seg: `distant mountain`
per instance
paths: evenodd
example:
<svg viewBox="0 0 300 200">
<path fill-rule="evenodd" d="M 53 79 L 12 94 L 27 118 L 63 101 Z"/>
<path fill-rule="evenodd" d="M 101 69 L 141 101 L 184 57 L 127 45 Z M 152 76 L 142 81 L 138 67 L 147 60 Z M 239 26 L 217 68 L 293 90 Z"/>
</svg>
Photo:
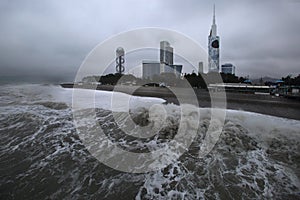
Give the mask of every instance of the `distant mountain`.
<svg viewBox="0 0 300 200">
<path fill-rule="evenodd" d="M 262 83 L 269 82 L 275 82 L 279 79 L 277 78 L 276 78 L 265 76 L 266 77 L 262 77 Z M 259 79 L 252 79 L 252 83 L 255 84 L 260 84 L 261 80 L 261 78 L 257 78 Z"/>
</svg>

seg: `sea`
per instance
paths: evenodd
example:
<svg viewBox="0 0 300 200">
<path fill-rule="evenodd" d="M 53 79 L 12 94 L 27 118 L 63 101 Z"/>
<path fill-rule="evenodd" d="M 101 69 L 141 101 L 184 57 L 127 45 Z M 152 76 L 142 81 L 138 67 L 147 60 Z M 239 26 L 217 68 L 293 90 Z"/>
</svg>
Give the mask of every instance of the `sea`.
<svg viewBox="0 0 300 200">
<path fill-rule="evenodd" d="M 113 92 L 101 91 L 90 91 L 97 97 L 94 104 L 87 104 L 81 110 L 73 111 L 73 89 L 62 88 L 58 85 L 46 84 L 1 84 L 0 90 L 0 199 L 116 199 L 267 199 L 300 199 L 300 121 L 259 114 L 240 110 L 226 110 L 226 116 L 222 130 L 216 143 L 209 153 L 203 156 L 198 156 L 204 136 L 211 122 L 209 116 L 203 116 L 199 121 L 197 134 L 189 148 L 181 155 L 176 156 L 165 166 L 156 170 L 136 173 L 115 168 L 95 157 L 80 136 L 74 117 L 74 112 L 84 113 L 95 112 L 97 121 L 111 142 L 117 144 L 127 151 L 132 151 L 138 154 L 144 151 L 150 152 L 154 149 L 162 147 L 173 139 L 179 129 L 180 119 L 176 111 L 181 107 L 177 105 L 169 105 L 161 98 L 131 97 L 129 111 L 124 110 L 118 108 L 113 111 L 110 99 Z M 164 119 L 168 123 L 163 123 L 156 136 L 143 139 L 127 135 L 119 129 L 114 119 L 116 112 L 121 117 L 123 113 L 130 111 L 130 115 L 124 115 L 124 120 L 129 117 L 134 121 L 136 126 L 143 126 L 150 123 L 149 116 L 149 108 L 154 105 L 158 106 L 157 113 L 163 109 L 168 110 L 167 115 Z M 82 130 L 90 131 L 93 127 L 87 122 Z M 194 108 L 206 111 L 210 108 Z M 127 160 L 118 160 L 120 165 Z M 151 109 L 152 116 L 157 111 Z M 109 156 L 114 157 L 114 152 Z"/>
</svg>

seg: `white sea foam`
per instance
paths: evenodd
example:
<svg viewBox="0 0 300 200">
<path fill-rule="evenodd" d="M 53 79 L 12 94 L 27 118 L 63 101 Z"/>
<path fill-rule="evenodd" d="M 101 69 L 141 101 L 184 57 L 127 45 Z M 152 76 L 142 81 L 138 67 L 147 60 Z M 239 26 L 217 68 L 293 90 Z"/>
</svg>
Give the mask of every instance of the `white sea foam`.
<svg viewBox="0 0 300 200">
<path fill-rule="evenodd" d="M 260 114 L 252 112 L 239 111 L 235 110 L 227 110 L 227 119 L 234 123 L 242 126 L 247 129 L 250 135 L 254 135 L 255 137 L 259 138 L 261 142 L 267 141 L 271 138 L 283 136 L 288 137 L 292 140 L 300 141 L 300 120 L 295 120 L 272 116 Z"/>
<path fill-rule="evenodd" d="M 46 102 L 50 101 L 67 103 L 66 104 L 71 107 L 73 99 L 74 92 L 79 95 L 75 96 L 81 99 L 77 99 L 80 105 L 80 108 L 101 108 L 107 110 L 111 110 L 121 112 L 121 111 L 125 112 L 128 111 L 128 102 L 129 104 L 129 110 L 138 107 L 144 107 L 148 108 L 155 104 L 161 104 L 166 101 L 160 98 L 148 97 L 144 97 L 132 96 L 124 93 L 107 91 L 95 90 L 81 89 L 63 88 L 59 86 L 55 85 L 26 84 L 22 85 L 7 85 L 1 86 L 2 91 L 0 96 L 2 101 L 6 100 L 6 104 L 15 102 L 18 103 L 22 103 L 26 104 L 36 102 Z M 93 97 L 93 99 L 88 99 L 88 97 Z"/>
<path fill-rule="evenodd" d="M 117 173 L 93 160 L 84 148 L 78 137 L 72 121 L 71 111 L 73 90 L 51 85 L 20 85 L 16 86 L 1 86 L 1 113 L 0 118 L 2 123 L 0 129 L 3 143 L 1 147 L 1 156 L 10 162 L 7 167 L 3 161 L 7 174 L 15 170 L 14 176 L 20 177 L 19 182 L 13 186 L 9 183 L 17 180 L 5 175 L 3 183 L 12 188 L 13 193 L 24 189 L 15 187 L 21 184 L 29 186 L 23 191 L 30 191 L 39 187 L 31 185 L 37 183 L 43 186 L 50 186 L 44 183 L 53 178 L 59 185 L 59 189 L 51 194 L 51 198 L 59 198 L 63 194 L 70 198 L 79 198 L 83 195 L 95 195 L 108 198 L 117 197 L 113 195 L 122 191 L 127 191 L 127 182 L 133 185 L 137 183 L 135 188 L 128 191 L 136 195 L 136 199 L 153 198 L 159 199 L 178 198 L 194 199 L 203 198 L 216 198 L 227 199 L 231 198 L 244 199 L 250 198 L 257 199 L 279 198 L 298 197 L 300 193 L 299 174 L 299 165 L 300 121 L 276 117 L 243 111 L 227 110 L 223 134 L 220 138 L 216 147 L 206 158 L 199 159 L 196 152 L 188 152 L 183 159 L 173 159 L 173 163 L 164 169 L 142 175 L 125 173 Z M 136 107 L 145 107 L 139 111 L 149 111 L 150 121 L 154 121 L 154 127 L 164 126 L 170 127 L 175 125 L 171 122 L 180 119 L 180 110 L 177 105 L 163 105 L 164 100 L 157 98 L 133 97 L 123 94 L 101 91 L 82 90 L 82 94 L 95 95 L 96 104 L 83 104 L 83 108 L 100 108 L 108 110 L 127 112 L 127 109 L 135 110 Z M 164 143 L 157 144 L 159 140 L 155 139 L 143 142 L 120 140 L 119 144 L 125 147 L 147 148 L 151 150 L 164 147 Z M 201 134 L 210 120 L 210 108 L 199 108 L 201 120 Z M 25 156 L 16 162 L 14 154 L 26 151 Z M 125 103 L 120 99 L 130 99 L 130 107 L 117 106 Z M 107 119 L 111 116 L 101 116 L 109 129 L 111 122 Z M 116 94 L 116 105 L 113 109 L 110 98 Z M 69 108 L 60 110 L 61 106 L 51 103 L 65 103 Z M 94 188 L 93 194 L 88 194 L 87 188 Z M 24 171 L 17 173 L 20 166 L 24 166 Z M 30 165 L 26 165 L 28 159 L 31 159 Z M 51 177 L 47 177 L 49 170 Z M 39 193 L 34 191 L 31 195 Z M 218 121 L 214 122 L 218 125 Z"/>
</svg>

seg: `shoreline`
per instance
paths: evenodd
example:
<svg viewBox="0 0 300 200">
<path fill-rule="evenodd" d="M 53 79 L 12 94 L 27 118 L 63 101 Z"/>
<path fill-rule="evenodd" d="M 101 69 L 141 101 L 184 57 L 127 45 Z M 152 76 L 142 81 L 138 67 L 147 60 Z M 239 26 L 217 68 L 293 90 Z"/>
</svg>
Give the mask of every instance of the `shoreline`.
<svg viewBox="0 0 300 200">
<path fill-rule="evenodd" d="M 263 114 L 297 120 L 300 120 L 300 100 L 289 99 L 281 97 L 277 97 L 269 95 L 252 94 L 234 93 L 230 92 L 226 92 L 226 99 L 227 109 L 253 112 Z M 61 87 L 66 88 L 73 88 L 90 89 L 108 91 L 113 91 L 120 92 L 136 96 L 149 97 L 155 97 L 164 99 L 168 103 L 180 104 L 179 103 L 176 97 L 170 89 L 162 87 L 149 87 L 127 86 L 117 86 L 117 87 L 110 85 L 76 85 L 69 83 L 71 84 L 60 84 Z M 210 95 L 208 91 L 204 89 L 193 89 L 197 97 L 199 107 L 211 107 L 211 102 Z M 185 100 L 188 102 L 189 101 L 188 96 L 184 88 L 171 88 Z M 219 99 L 222 104 L 222 99 L 216 98 L 217 104 Z"/>
</svg>

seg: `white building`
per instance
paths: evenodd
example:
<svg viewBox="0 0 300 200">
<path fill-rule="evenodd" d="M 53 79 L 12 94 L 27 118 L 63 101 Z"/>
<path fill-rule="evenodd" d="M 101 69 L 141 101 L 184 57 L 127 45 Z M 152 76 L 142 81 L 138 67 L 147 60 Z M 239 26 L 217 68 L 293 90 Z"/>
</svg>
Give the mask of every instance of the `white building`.
<svg viewBox="0 0 300 200">
<path fill-rule="evenodd" d="M 156 61 L 143 61 L 142 66 L 142 71 L 143 79 L 148 79 L 152 80 L 154 75 L 159 75 L 160 73 L 160 63 Z"/>
<path fill-rule="evenodd" d="M 198 71 L 198 73 L 204 73 L 204 69 L 203 62 L 199 62 Z"/>
<path fill-rule="evenodd" d="M 217 27 L 215 17 L 215 7 L 214 5 L 213 16 L 213 22 L 211 28 L 210 33 L 208 37 L 208 71 L 211 72 L 219 72 L 219 52 L 220 42 L 219 44 L 220 39 L 218 35 L 217 37 Z"/>
</svg>

